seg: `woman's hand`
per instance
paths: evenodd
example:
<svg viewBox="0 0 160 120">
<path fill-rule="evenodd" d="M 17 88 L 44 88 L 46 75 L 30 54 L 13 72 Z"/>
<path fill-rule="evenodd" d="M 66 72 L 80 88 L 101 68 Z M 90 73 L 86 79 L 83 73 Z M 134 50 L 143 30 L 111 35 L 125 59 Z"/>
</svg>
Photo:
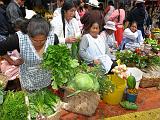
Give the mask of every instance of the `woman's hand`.
<svg viewBox="0 0 160 120">
<path fill-rule="evenodd" d="M 74 37 L 68 37 L 70 38 L 66 38 L 65 42 L 68 43 L 73 43 L 77 41 L 78 40 Z"/>
<path fill-rule="evenodd" d="M 16 60 L 11 59 L 11 57 L 7 54 L 5 55 L 3 55 L 2 58 L 6 60 L 10 65 L 13 65 L 18 66 L 24 63 L 23 59 L 22 58 L 14 59 Z"/>
<path fill-rule="evenodd" d="M 92 61 L 94 62 L 92 63 L 96 64 L 100 64 L 100 60 L 98 59 L 96 59 Z"/>
</svg>

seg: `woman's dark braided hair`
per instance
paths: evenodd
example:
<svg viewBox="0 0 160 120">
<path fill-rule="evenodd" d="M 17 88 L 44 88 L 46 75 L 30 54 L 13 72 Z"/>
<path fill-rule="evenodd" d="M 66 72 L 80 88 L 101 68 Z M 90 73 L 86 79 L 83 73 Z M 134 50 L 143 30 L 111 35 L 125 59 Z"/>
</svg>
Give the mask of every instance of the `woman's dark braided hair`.
<svg viewBox="0 0 160 120">
<path fill-rule="evenodd" d="M 64 36 L 65 38 L 65 17 L 64 16 L 65 12 L 71 9 L 76 6 L 73 0 L 65 0 L 65 1 L 62 7 L 61 12 L 62 20 L 63 26 L 63 30 Z"/>
</svg>

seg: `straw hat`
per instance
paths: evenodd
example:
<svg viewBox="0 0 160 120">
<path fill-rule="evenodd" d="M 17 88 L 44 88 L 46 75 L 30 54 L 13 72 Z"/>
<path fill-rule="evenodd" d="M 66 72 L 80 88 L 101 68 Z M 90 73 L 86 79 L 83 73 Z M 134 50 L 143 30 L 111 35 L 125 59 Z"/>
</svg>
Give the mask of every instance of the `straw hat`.
<svg viewBox="0 0 160 120">
<path fill-rule="evenodd" d="M 107 21 L 105 26 L 103 27 L 106 29 L 108 29 L 116 31 L 117 30 L 115 26 L 115 23 L 111 21 Z"/>
</svg>

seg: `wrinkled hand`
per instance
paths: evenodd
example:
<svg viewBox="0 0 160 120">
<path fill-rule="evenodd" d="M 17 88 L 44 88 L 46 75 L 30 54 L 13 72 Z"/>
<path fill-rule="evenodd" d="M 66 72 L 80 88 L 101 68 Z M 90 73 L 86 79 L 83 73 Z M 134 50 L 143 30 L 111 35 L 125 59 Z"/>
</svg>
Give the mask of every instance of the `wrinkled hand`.
<svg viewBox="0 0 160 120">
<path fill-rule="evenodd" d="M 14 60 L 13 65 L 18 66 L 23 64 L 24 63 L 23 59 L 19 58 L 20 59 Z"/>
<path fill-rule="evenodd" d="M 66 39 L 65 42 L 68 43 L 73 43 L 77 41 L 78 40 L 74 37 L 70 37 Z"/>
<path fill-rule="evenodd" d="M 92 63 L 96 64 L 100 64 L 100 60 L 98 59 L 96 59 L 92 61 L 94 62 Z"/>
</svg>

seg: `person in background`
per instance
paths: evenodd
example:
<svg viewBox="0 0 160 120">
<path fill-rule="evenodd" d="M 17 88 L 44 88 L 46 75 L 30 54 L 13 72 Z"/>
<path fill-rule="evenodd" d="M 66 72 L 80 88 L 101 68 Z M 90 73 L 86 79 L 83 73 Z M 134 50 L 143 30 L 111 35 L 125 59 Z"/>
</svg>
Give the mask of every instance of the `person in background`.
<svg viewBox="0 0 160 120">
<path fill-rule="evenodd" d="M 64 3 L 64 0 L 57 0 L 57 7 L 54 12 L 53 15 L 53 17 L 55 17 L 59 15 L 61 15 L 61 9 Z"/>
<path fill-rule="evenodd" d="M 8 5 L 6 9 L 6 14 L 9 20 L 9 22 L 12 26 L 13 28 L 13 25 L 16 20 L 16 19 L 21 18 L 25 18 L 26 14 L 25 8 L 24 4 L 25 0 L 15 0 L 11 1 Z M 13 33 L 15 32 L 14 30 Z"/>
<path fill-rule="evenodd" d="M 88 33 L 83 35 L 80 43 L 79 54 L 82 60 L 84 60 L 84 62 L 86 62 L 89 66 L 93 66 L 97 64 L 101 64 L 103 69 L 104 69 L 106 75 L 113 67 L 114 65 L 114 63 L 109 56 L 110 53 L 109 48 L 107 44 L 105 44 L 105 40 L 99 35 L 100 29 L 98 22 L 95 20 L 91 21 L 90 22 L 90 26 L 88 31 L 89 31 Z"/>
<path fill-rule="evenodd" d="M 10 65 L 5 59 L 1 61 L 1 65 L 0 66 L 2 73 L 3 74 L 7 76 L 8 80 L 15 80 L 19 75 L 19 66 Z M 15 21 L 14 26 L 15 31 L 20 31 L 24 33 L 25 34 L 27 33 L 26 29 L 28 22 L 28 20 L 21 18 L 19 18 Z M 10 57 L 11 59 L 15 60 L 19 58 L 20 57 L 19 52 L 21 51 L 16 49 L 12 51 L 8 51 L 8 53 L 7 53 Z M 9 40 L 15 41 L 17 40 L 18 42 L 18 36 L 16 32 L 15 34 L 13 34 L 9 35 L 6 39 L 6 41 L 11 41 Z M 13 83 L 15 82 L 9 81 L 8 84 Z M 2 46 L 5 43 L 7 42 L 2 42 Z"/>
<path fill-rule="evenodd" d="M 129 21 L 127 23 L 128 25 L 130 21 L 131 22 L 136 21 L 137 23 L 137 29 L 140 30 L 141 30 L 143 38 L 144 38 L 145 35 L 144 30 L 144 25 L 146 16 L 146 12 L 144 4 L 145 1 L 143 0 L 136 0 L 136 4 L 132 10 L 131 10 L 126 18 L 126 21 Z"/>
<path fill-rule="evenodd" d="M 99 3 L 99 9 L 103 14 L 104 10 L 103 3 Z"/>
<path fill-rule="evenodd" d="M 71 1 L 74 5 L 76 9 L 74 17 L 75 17 L 78 22 L 78 24 L 81 30 L 83 27 L 83 26 L 80 20 L 80 16 L 78 12 L 80 4 L 80 0 L 71 0 L 70 3 Z M 55 15 L 52 17 L 55 17 L 59 15 L 61 15 L 61 9 L 64 3 L 64 0 L 58 0 L 59 2 L 58 1 L 59 4 L 56 10 L 55 10 L 53 15 Z"/>
<path fill-rule="evenodd" d="M 4 4 L 3 0 L 0 0 L 0 41 L 1 41 L 5 40 L 8 35 L 9 35 L 10 31 L 10 25 L 8 21 L 8 19 L 6 15 L 6 6 Z"/>
<path fill-rule="evenodd" d="M 88 5 L 88 9 L 83 16 L 82 18 L 81 16 L 81 22 L 83 25 L 82 33 L 85 34 L 89 32 L 86 30 L 90 30 L 88 28 L 90 24 L 90 20 L 92 20 L 93 18 L 93 20 L 97 19 L 99 21 L 97 21 L 99 25 L 100 29 L 101 32 L 102 30 L 102 29 L 105 23 L 104 21 L 104 17 L 102 13 L 99 9 L 99 2 L 96 0 L 89 0 L 86 4 Z"/>
<path fill-rule="evenodd" d="M 119 45 L 120 50 L 126 49 L 130 49 L 133 50 L 138 47 L 141 47 L 139 46 L 143 43 L 144 39 L 143 39 L 141 31 L 137 29 L 137 24 L 134 20 L 133 22 L 129 24 L 129 28 L 126 28 L 124 31 L 123 40 L 120 46 Z"/>
<path fill-rule="evenodd" d="M 116 29 L 115 34 L 115 38 L 118 44 L 119 45 L 120 45 L 123 38 L 123 33 L 124 29 L 123 26 L 123 22 L 125 18 L 125 14 L 124 5 L 123 3 L 120 3 L 119 8 L 117 9 L 113 12 L 112 13 L 109 18 L 109 20 L 115 22 L 116 26 L 117 31 Z"/>
<path fill-rule="evenodd" d="M 45 70 L 40 66 L 43 58 L 42 57 L 43 54 L 46 50 L 49 45 L 59 44 L 57 43 L 59 43 L 58 39 L 51 29 L 51 27 L 49 23 L 44 18 L 37 16 L 33 16 L 29 22 L 27 28 L 27 34 L 25 34 L 20 31 L 16 32 L 16 33 L 18 36 L 18 41 L 17 39 L 13 40 L 6 40 L 6 42 L 1 42 L 0 45 L 0 54 L 8 63 L 12 65 L 19 66 L 20 64 L 20 81 L 22 89 L 24 89 L 28 91 L 39 90 L 50 85 L 51 81 L 51 76 L 49 71 Z M 20 56 L 22 57 L 15 60 L 13 60 L 8 56 L 7 51 L 11 51 L 15 49 L 20 50 Z"/>
<path fill-rule="evenodd" d="M 78 21 L 74 18 L 76 9 L 75 5 L 72 0 L 67 0 L 69 1 L 65 1 L 62 8 L 61 9 L 61 15 L 59 15 L 53 18 L 52 22 L 51 20 L 51 25 L 54 30 L 54 33 L 58 36 L 60 43 L 67 43 L 68 48 L 71 48 L 72 44 L 73 43 L 77 41 L 78 41 L 78 37 L 81 36 L 81 31 L 78 24 Z"/>
<path fill-rule="evenodd" d="M 146 9 L 146 17 L 145 22 L 146 20 L 145 27 L 146 27 L 145 30 L 145 38 L 151 38 L 151 33 L 152 23 L 152 19 L 150 15 L 150 6 L 147 6 Z"/>
<path fill-rule="evenodd" d="M 103 37 L 104 41 L 105 39 L 105 45 L 106 43 L 108 47 L 109 45 L 109 49 L 111 53 L 115 52 L 113 51 L 117 49 L 118 45 L 117 46 L 117 41 L 115 39 L 114 32 L 117 30 L 115 26 L 115 23 L 111 21 L 108 21 L 104 27 L 105 30 L 100 33 L 100 36 Z M 110 56 L 114 61 L 116 58 L 113 54 L 112 56 Z"/>
<path fill-rule="evenodd" d="M 85 13 L 86 12 L 85 5 L 84 3 L 81 3 L 79 7 L 78 11 L 80 18 L 83 17 L 83 16 Z"/>
<path fill-rule="evenodd" d="M 114 4 L 112 0 L 111 0 L 108 2 L 108 6 L 105 8 L 104 12 L 104 16 L 105 24 L 109 19 L 109 18 L 112 13 L 113 11 L 114 13 L 115 7 L 114 9 Z"/>
</svg>

